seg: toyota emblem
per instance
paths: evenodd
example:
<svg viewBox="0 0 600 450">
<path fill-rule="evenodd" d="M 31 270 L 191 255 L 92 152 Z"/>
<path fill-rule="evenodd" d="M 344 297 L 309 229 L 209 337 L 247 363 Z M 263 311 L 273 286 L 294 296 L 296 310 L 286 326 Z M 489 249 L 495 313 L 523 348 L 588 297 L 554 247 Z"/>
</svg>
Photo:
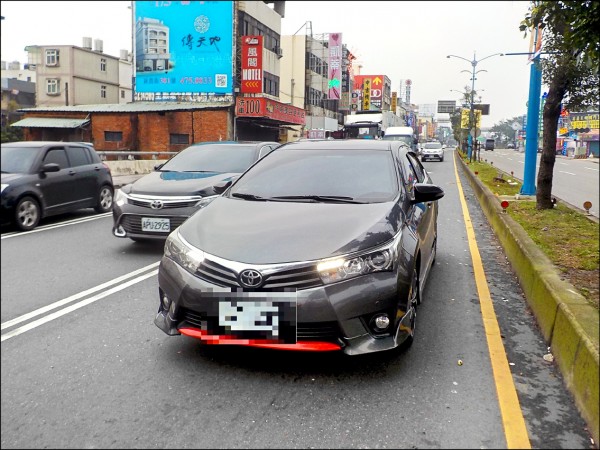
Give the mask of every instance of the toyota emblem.
<svg viewBox="0 0 600 450">
<path fill-rule="evenodd" d="M 263 281 L 263 278 L 260 272 L 252 269 L 246 269 L 240 273 L 239 280 L 242 286 L 248 288 L 255 288 L 260 287 Z"/>
<path fill-rule="evenodd" d="M 160 200 L 153 200 L 150 206 L 151 206 L 152 209 L 162 209 L 163 207 L 163 202 Z"/>
</svg>

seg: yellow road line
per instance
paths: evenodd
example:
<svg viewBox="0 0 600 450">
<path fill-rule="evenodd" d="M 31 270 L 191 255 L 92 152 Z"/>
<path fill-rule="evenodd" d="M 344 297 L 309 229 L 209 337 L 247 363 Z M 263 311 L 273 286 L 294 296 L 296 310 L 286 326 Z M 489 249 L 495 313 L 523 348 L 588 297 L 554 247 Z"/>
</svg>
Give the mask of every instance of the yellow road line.
<svg viewBox="0 0 600 450">
<path fill-rule="evenodd" d="M 478 293 L 487 341 L 498 399 L 508 449 L 530 449 L 531 447 L 525 423 L 505 351 L 481 259 L 476 240 L 475 235 L 458 173 L 456 158 L 458 157 L 455 150 L 454 155 L 454 168 L 467 234 L 473 265 L 475 280 Z"/>
</svg>

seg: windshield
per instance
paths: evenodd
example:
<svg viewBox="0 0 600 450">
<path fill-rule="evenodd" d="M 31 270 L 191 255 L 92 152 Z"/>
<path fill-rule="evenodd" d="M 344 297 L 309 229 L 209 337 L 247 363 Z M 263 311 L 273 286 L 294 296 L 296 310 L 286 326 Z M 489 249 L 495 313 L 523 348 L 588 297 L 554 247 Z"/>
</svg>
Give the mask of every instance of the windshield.
<svg viewBox="0 0 600 450">
<path fill-rule="evenodd" d="M 356 139 L 375 139 L 378 135 L 379 125 L 375 124 L 370 125 L 366 124 L 361 126 L 357 125 L 346 126 L 345 130 L 347 138 Z"/>
<path fill-rule="evenodd" d="M 426 149 L 441 149 L 442 147 L 441 143 L 437 142 L 433 142 L 429 143 L 425 143 L 423 148 Z"/>
<path fill-rule="evenodd" d="M 410 147 L 413 143 L 413 137 L 408 135 L 384 135 L 383 140 L 387 140 L 400 141 L 405 143 L 409 145 Z"/>
<path fill-rule="evenodd" d="M 386 151 L 354 150 L 350 151 L 330 150 L 290 150 L 272 153 L 243 175 L 231 189 L 230 194 L 235 197 L 253 195 L 264 199 L 293 196 L 342 197 L 363 202 L 380 202 L 392 200 L 398 191 L 397 178 L 391 153 Z"/>
<path fill-rule="evenodd" d="M 32 165 L 40 151 L 39 147 L 15 147 L 8 145 L 2 145 L 1 150 L 1 155 L 0 168 L 3 173 L 29 173 L 32 169 Z"/>
<path fill-rule="evenodd" d="M 168 161 L 159 169 L 163 171 L 192 172 L 196 171 L 224 173 L 243 173 L 255 160 L 255 156 L 257 152 L 254 144 L 241 145 L 215 144 L 213 145 L 194 145 L 183 150 Z"/>
</svg>

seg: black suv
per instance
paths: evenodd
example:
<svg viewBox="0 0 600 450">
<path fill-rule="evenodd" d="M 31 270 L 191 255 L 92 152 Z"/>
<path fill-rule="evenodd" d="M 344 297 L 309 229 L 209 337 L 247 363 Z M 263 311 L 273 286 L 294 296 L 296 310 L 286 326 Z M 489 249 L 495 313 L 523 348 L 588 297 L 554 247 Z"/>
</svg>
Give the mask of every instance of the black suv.
<svg viewBox="0 0 600 450">
<path fill-rule="evenodd" d="M 24 141 L 1 144 L 1 224 L 13 224 L 23 231 L 33 230 L 42 218 L 75 211 L 84 208 L 93 208 L 99 213 L 107 213 L 112 209 L 114 187 L 109 167 L 102 162 L 92 145 L 78 142 Z"/>
</svg>

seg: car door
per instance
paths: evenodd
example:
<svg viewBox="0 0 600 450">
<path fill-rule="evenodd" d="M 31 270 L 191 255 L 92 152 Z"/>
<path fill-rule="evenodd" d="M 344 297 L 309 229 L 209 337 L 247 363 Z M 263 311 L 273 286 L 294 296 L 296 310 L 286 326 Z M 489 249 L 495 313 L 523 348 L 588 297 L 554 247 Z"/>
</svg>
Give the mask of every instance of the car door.
<svg viewBox="0 0 600 450">
<path fill-rule="evenodd" d="M 99 189 L 97 165 L 93 164 L 89 149 L 83 146 L 73 145 L 67 145 L 66 150 L 74 180 L 77 186 L 76 196 L 74 199 L 75 204 L 72 206 L 87 207 L 94 206 Z"/>
<path fill-rule="evenodd" d="M 46 164 L 53 163 L 58 164 L 60 170 L 56 172 L 41 172 L 39 175 L 38 184 L 43 196 L 45 207 L 45 215 L 50 215 L 57 214 L 71 210 L 78 197 L 77 188 L 77 182 L 75 178 L 75 172 L 71 170 L 68 160 L 66 150 L 64 145 L 58 145 L 49 147 L 45 149 L 40 168 Z"/>
<path fill-rule="evenodd" d="M 421 245 L 421 274 L 423 280 L 424 271 L 429 269 L 433 255 L 433 248 L 436 236 L 437 204 L 434 202 L 426 202 L 413 204 L 408 217 L 409 225 L 417 232 Z M 410 196 L 414 195 L 414 184 L 419 183 L 426 183 L 430 182 L 429 177 L 420 162 L 413 154 L 407 153 L 406 157 L 403 161 L 404 171 L 407 175 L 407 189 Z"/>
</svg>

